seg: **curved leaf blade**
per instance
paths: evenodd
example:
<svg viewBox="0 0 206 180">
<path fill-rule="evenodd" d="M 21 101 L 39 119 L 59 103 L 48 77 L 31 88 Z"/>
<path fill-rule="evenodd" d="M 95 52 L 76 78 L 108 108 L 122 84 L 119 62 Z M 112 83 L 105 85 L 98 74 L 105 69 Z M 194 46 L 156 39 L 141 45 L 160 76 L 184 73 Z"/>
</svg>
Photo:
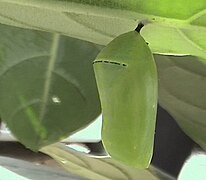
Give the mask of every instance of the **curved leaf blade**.
<svg viewBox="0 0 206 180">
<path fill-rule="evenodd" d="M 84 154 L 72 150 L 64 145 L 59 143 L 51 145 L 42 148 L 40 151 L 50 156 L 63 166 L 66 170 L 74 174 L 75 174 L 94 180 L 98 179 L 105 180 L 111 180 L 109 179 L 117 180 L 121 179 L 122 180 L 130 180 L 143 179 L 156 180 L 161 179 L 168 180 L 172 180 L 173 178 L 163 173 L 159 172 L 157 172 L 155 168 L 152 167 L 152 168 L 148 170 L 144 170 L 135 168 L 132 168 L 116 161 L 110 158 L 102 158 L 102 159 L 90 157 Z"/>
<path fill-rule="evenodd" d="M 149 0 L 143 1 L 139 0 L 135 1 L 120 1 L 106 0 L 102 1 L 96 0 L 87 1 L 77 0 L 69 0 L 65 1 L 53 0 L 29 0 L 5 0 L 0 2 L 1 7 L 0 12 L 0 22 L 9 25 L 33 29 L 62 34 L 78 38 L 100 44 L 105 45 L 120 34 L 130 31 L 135 28 L 139 21 L 143 21 L 148 25 L 143 28 L 142 33 L 145 40 L 149 43 L 150 47 L 154 53 L 162 54 L 185 55 L 192 55 L 204 58 L 206 57 L 206 26 L 205 22 L 206 16 L 206 5 L 204 0 L 193 1 L 181 0 L 170 1 L 170 0 L 161 1 Z"/>
<path fill-rule="evenodd" d="M 156 60 L 158 68 L 159 80 L 159 101 L 161 106 L 163 107 L 175 118 L 177 122 L 187 135 L 191 137 L 195 141 L 206 150 L 206 141 L 205 137 L 206 129 L 206 123 L 205 119 L 206 115 L 206 90 L 206 65 L 194 57 L 188 56 L 183 57 L 165 56 L 156 56 Z"/>
<path fill-rule="evenodd" d="M 61 36 L 57 34 L 53 35 L 32 31 L 21 30 L 16 28 L 9 28 L 5 26 L 1 26 L 0 49 L 0 113 L 1 117 L 7 124 L 12 133 L 26 146 L 34 150 L 36 150 L 45 145 L 53 143 L 73 133 L 87 125 L 97 117 L 100 113 L 100 105 L 92 66 L 92 62 L 99 50 L 95 45 L 78 40 Z"/>
</svg>

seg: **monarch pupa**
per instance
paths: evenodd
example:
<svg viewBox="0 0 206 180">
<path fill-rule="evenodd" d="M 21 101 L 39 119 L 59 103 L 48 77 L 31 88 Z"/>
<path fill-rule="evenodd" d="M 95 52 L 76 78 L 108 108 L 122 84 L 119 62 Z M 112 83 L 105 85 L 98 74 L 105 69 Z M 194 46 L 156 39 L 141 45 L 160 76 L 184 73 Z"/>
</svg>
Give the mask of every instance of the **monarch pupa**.
<svg viewBox="0 0 206 180">
<path fill-rule="evenodd" d="M 103 119 L 102 136 L 104 146 L 111 157 L 128 165 L 139 168 L 147 168 L 149 165 L 152 157 L 153 151 L 154 136 L 156 119 L 157 103 L 157 74 L 155 62 L 152 53 L 144 39 L 141 36 L 139 32 L 143 24 L 139 24 L 135 31 L 128 32 L 119 36 L 110 42 L 98 55 L 93 63 L 94 70 L 101 102 Z"/>
</svg>

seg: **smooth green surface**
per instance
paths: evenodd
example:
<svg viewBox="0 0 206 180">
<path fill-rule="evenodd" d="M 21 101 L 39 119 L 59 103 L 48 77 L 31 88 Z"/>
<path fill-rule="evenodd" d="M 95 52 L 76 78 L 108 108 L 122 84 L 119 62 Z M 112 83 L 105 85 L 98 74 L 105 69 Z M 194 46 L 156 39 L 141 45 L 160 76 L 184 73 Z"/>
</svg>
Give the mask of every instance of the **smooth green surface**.
<svg viewBox="0 0 206 180">
<path fill-rule="evenodd" d="M 36 150 L 43 146 L 57 141 L 68 136 L 87 125 L 97 117 L 100 113 L 100 105 L 92 66 L 92 62 L 99 50 L 95 45 L 74 39 L 61 36 L 57 34 L 53 35 L 46 33 L 25 30 L 1 25 L 0 30 L 1 34 L 0 39 L 0 116 L 5 121 L 12 132 L 17 138 L 22 143 L 27 147 Z"/>
<path fill-rule="evenodd" d="M 137 31 L 131 31 L 116 38 L 103 49 L 98 55 L 93 64 L 102 107 L 103 121 L 102 135 L 103 143 L 106 149 L 111 156 L 113 158 L 134 167 L 143 168 L 148 168 L 153 152 L 153 145 L 155 129 L 157 102 L 157 77 L 156 66 L 151 51 L 146 43 Z"/>
<path fill-rule="evenodd" d="M 70 36 L 100 44 L 105 45 L 110 42 L 113 38 L 123 33 L 133 30 L 140 21 L 143 21 L 148 25 L 143 28 L 142 34 L 145 40 L 148 42 L 152 52 L 163 54 L 182 54 L 199 56 L 206 59 L 206 20 L 206 5 L 205 0 L 173 0 L 163 0 L 159 1 L 153 0 L 130 0 L 128 1 L 108 0 L 27 0 L 2 0 L 0 3 L 0 23 L 26 28 L 35 29 L 54 33 L 58 33 Z"/>
<path fill-rule="evenodd" d="M 159 86 L 159 104 L 163 107 L 174 117 L 177 122 L 187 135 L 191 137 L 195 141 L 203 148 L 206 149 L 206 141 L 205 137 L 206 129 L 206 71 L 206 65 L 198 60 L 202 60 L 194 57 L 188 56 L 183 57 L 165 56 L 157 56 L 155 57 L 158 68 Z"/>
</svg>

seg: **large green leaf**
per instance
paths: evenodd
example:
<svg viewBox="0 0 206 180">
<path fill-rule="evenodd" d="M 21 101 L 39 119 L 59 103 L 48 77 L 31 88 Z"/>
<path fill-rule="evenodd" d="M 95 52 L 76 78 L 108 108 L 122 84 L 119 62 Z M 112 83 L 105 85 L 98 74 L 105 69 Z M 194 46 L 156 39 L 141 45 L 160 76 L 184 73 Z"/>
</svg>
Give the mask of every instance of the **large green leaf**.
<svg viewBox="0 0 206 180">
<path fill-rule="evenodd" d="M 45 147 L 41 149 L 42 152 L 50 156 L 56 160 L 59 163 L 68 171 L 75 174 L 85 177 L 91 180 L 127 180 L 160 180 L 158 179 L 167 180 L 174 180 L 174 179 L 163 172 L 158 171 L 153 167 L 152 167 L 148 170 L 144 170 L 140 169 L 132 168 L 116 161 L 110 158 L 104 158 L 100 159 L 86 156 L 87 155 L 76 152 L 70 149 L 64 145 L 58 143 L 56 144 L 50 145 Z"/>
<path fill-rule="evenodd" d="M 196 58 L 191 56 L 180 57 L 168 56 L 156 56 L 156 61 L 158 66 L 159 84 L 159 101 L 162 107 L 164 107 L 177 121 L 177 122 L 184 131 L 189 136 L 206 150 L 206 97 L 206 65 L 200 61 Z"/>
<path fill-rule="evenodd" d="M 6 24 L 19 27 L 35 29 L 63 34 L 103 45 L 105 45 L 115 37 L 120 34 L 134 29 L 139 21 L 143 21 L 148 23 L 142 30 L 142 34 L 149 44 L 153 52 L 164 54 L 180 54 L 193 55 L 206 58 L 206 5 L 205 0 L 198 0 L 194 1 L 190 0 L 166 0 L 162 1 L 150 0 L 130 0 L 126 1 L 110 0 L 25 0 L 4 0 L 0 2 L 0 22 Z"/>
<path fill-rule="evenodd" d="M 23 144 L 32 149 L 35 150 L 43 146 L 57 141 L 85 126 L 97 117 L 100 113 L 100 105 L 93 70 L 92 63 L 99 50 L 95 45 L 75 39 L 69 38 L 56 34 L 52 34 L 13 28 L 1 25 L 0 30 L 1 35 L 0 38 L 0 116 L 5 121 L 12 132 Z"/>
</svg>

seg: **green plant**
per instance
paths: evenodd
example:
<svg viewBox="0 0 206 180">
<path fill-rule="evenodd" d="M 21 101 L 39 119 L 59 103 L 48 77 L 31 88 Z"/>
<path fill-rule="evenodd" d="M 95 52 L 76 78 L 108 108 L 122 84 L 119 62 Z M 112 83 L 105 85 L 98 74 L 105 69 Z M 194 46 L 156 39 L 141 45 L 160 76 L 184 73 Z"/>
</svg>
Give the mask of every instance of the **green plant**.
<svg viewBox="0 0 206 180">
<path fill-rule="evenodd" d="M 206 68 L 205 64 L 206 54 L 206 5 L 205 0 L 176 0 L 172 1 L 168 0 L 161 1 L 149 0 L 131 0 L 125 1 L 105 0 L 10 0 L 2 0 L 0 4 L 0 30 L 1 34 L 0 39 L 0 115 L 18 139 L 26 146 L 36 151 L 40 148 L 60 140 L 84 127 L 95 119 L 101 112 L 99 99 L 92 67 L 92 63 L 101 48 L 120 34 L 133 30 L 140 21 L 146 24 L 141 34 L 146 41 L 154 54 L 157 65 L 159 82 L 159 102 L 176 120 L 185 133 L 195 141 L 204 149 L 206 148 L 205 132 L 206 128 L 206 102 L 204 98 L 206 94 L 205 76 Z"/>
</svg>

